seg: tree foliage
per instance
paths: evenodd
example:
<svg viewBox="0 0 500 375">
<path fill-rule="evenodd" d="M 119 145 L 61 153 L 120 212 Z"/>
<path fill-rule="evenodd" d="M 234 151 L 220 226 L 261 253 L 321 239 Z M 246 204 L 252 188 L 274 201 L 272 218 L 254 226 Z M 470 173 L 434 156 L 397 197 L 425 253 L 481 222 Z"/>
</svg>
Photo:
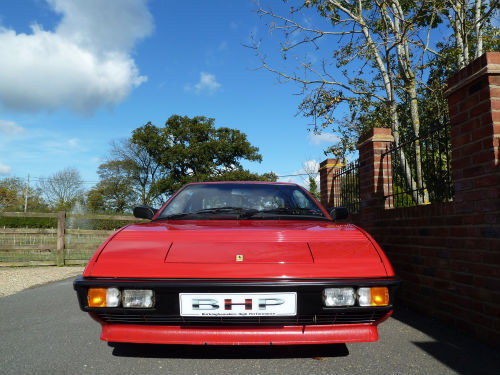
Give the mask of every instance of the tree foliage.
<svg viewBox="0 0 500 375">
<path fill-rule="evenodd" d="M 438 75 L 432 70 L 440 67 L 432 63 L 447 59 L 453 62 L 447 65 L 450 73 L 482 53 L 485 36 L 489 30 L 498 35 L 491 25 L 491 18 L 499 8 L 499 1 L 467 0 L 452 1 L 442 0 L 306 0 L 286 2 L 290 5 L 288 13 L 277 13 L 269 8 L 260 8 L 258 12 L 263 18 L 269 20 L 269 27 L 275 37 L 277 32 L 281 40 L 279 48 L 285 63 L 278 68 L 266 58 L 260 40 L 252 45 L 261 62 L 261 67 L 275 73 L 281 81 L 294 81 L 302 86 L 304 98 L 298 109 L 305 115 L 313 119 L 312 131 L 319 132 L 330 130 L 337 134 L 341 140 L 327 149 L 341 159 L 354 150 L 360 135 L 374 126 L 391 128 L 397 147 L 402 143 L 402 136 L 408 134 L 415 138 L 419 138 L 425 116 L 434 110 L 431 103 L 422 100 L 422 94 L 429 88 L 437 89 L 426 81 Z M 415 192 L 413 198 L 418 203 L 425 203 L 429 201 L 420 158 L 420 144 L 417 139 L 410 153 L 417 156 L 415 170 L 406 169 L 405 176 L 408 186 Z M 433 40 L 438 31 L 451 36 L 441 47 Z M 406 153 L 400 153 L 401 165 L 408 165 Z M 434 92 L 434 97 L 442 95 L 443 86 Z M 345 117 L 338 114 L 349 113 Z"/>
<path fill-rule="evenodd" d="M 172 115 L 166 122 L 164 127 L 159 127 L 149 122 L 133 131 L 132 138 L 113 143 L 110 157 L 99 168 L 100 181 L 87 195 L 87 204 L 92 211 L 121 211 L 130 209 L 134 204 L 153 205 L 160 205 L 179 188 L 187 183 L 197 181 L 250 180 L 263 180 L 274 181 L 278 178 L 274 173 L 257 174 L 243 168 L 241 164 L 243 160 L 260 162 L 262 158 L 257 147 L 251 145 L 245 134 L 238 130 L 225 127 L 216 128 L 214 119 L 199 116 L 192 118 L 185 116 Z"/>
<path fill-rule="evenodd" d="M 466 59 L 453 37 L 449 40 L 437 42 L 437 47 L 439 54 L 433 55 L 425 67 L 429 73 L 427 79 L 419 88 L 419 100 L 422 117 L 422 123 L 426 125 L 434 123 L 436 118 L 440 119 L 448 116 L 448 107 L 444 92 L 447 86 L 447 79 L 463 67 L 464 63 L 481 54 L 477 44 L 469 37 L 467 50 L 469 54 Z M 500 52 L 500 30 L 489 23 L 486 20 L 481 30 L 481 51 Z"/>
<path fill-rule="evenodd" d="M 277 181 L 277 176 L 275 173 L 271 172 L 260 174 L 255 173 L 245 169 L 236 169 L 230 170 L 208 177 L 205 181 L 273 181 Z"/>
<path fill-rule="evenodd" d="M 87 193 L 87 204 L 88 208 L 95 212 L 102 211 L 124 212 L 131 209 L 136 205 L 138 196 L 136 189 L 134 189 L 134 178 L 136 166 L 131 159 L 124 160 L 114 160 L 101 164 L 98 169 L 98 174 L 100 178 L 100 182 Z"/>
<path fill-rule="evenodd" d="M 27 196 L 27 207 L 28 211 L 36 211 L 48 208 L 42 197 L 40 188 L 31 186 L 27 187 L 25 181 L 17 177 L 9 177 L 0 180 L 0 211 L 8 211 L 15 212 L 24 211 L 26 194 Z"/>
<path fill-rule="evenodd" d="M 0 210 L 7 211 L 20 211 L 24 205 L 23 192 L 24 185 L 20 178 L 5 178 L 0 181 Z"/>
<path fill-rule="evenodd" d="M 250 176 L 249 172 L 245 174 L 240 160 L 257 161 L 262 161 L 262 157 L 258 152 L 258 148 L 250 144 L 245 134 L 236 129 L 232 129 L 225 127 L 216 128 L 214 119 L 201 116 L 190 118 L 186 116 L 173 115 L 166 122 L 164 127 L 158 127 L 149 122 L 145 125 L 133 131 L 131 142 L 148 153 L 151 157 L 161 168 L 162 176 L 155 181 L 155 190 L 168 196 L 172 194 L 186 183 L 196 181 L 218 180 L 222 178 L 235 177 L 240 178 L 244 172 L 246 179 Z"/>
<path fill-rule="evenodd" d="M 147 151 L 146 149 L 132 142 L 131 139 L 123 139 L 112 143 L 111 155 L 107 163 L 116 162 L 121 163 L 122 168 L 127 170 L 127 176 L 131 183 L 131 186 L 137 196 L 137 199 L 141 204 L 150 206 L 156 203 L 161 193 L 157 190 L 156 181 L 159 177 L 161 173 L 161 169 L 159 165 Z"/>
<path fill-rule="evenodd" d="M 318 186 L 315 177 L 311 176 L 308 177 L 309 187 L 309 191 L 312 196 L 319 201 L 321 200 L 320 191 L 318 190 Z"/>
<path fill-rule="evenodd" d="M 48 177 L 40 177 L 39 184 L 46 201 L 51 209 L 60 210 L 70 210 L 77 201 L 83 201 L 84 195 L 83 182 L 80 173 L 77 169 L 68 167 Z"/>
</svg>

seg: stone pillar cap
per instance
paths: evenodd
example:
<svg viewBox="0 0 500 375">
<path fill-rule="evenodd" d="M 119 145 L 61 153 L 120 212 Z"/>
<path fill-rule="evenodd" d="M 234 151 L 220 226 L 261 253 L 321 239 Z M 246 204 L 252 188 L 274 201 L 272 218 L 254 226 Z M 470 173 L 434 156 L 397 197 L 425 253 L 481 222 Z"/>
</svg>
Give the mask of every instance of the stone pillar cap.
<svg viewBox="0 0 500 375">
<path fill-rule="evenodd" d="M 444 93 L 447 98 L 456 91 L 476 80 L 483 75 L 500 75 L 500 52 L 487 52 L 473 61 L 468 65 L 454 74 L 453 76 L 448 79 L 448 88 Z"/>
<path fill-rule="evenodd" d="M 330 158 L 321 162 L 320 165 L 319 171 L 320 171 L 327 168 L 335 168 L 335 167 L 339 168 L 344 166 L 344 164 L 338 159 L 330 159 Z"/>
<path fill-rule="evenodd" d="M 363 146 L 368 143 L 375 142 L 393 142 L 394 140 L 391 129 L 387 128 L 372 128 L 360 138 L 357 147 L 358 150 Z"/>
</svg>

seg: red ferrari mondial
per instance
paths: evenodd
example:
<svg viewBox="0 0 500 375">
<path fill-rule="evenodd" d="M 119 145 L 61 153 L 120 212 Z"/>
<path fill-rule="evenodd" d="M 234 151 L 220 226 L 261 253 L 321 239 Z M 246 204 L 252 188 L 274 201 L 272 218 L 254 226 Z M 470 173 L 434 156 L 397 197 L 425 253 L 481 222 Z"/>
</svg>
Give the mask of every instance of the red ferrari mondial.
<svg viewBox="0 0 500 375">
<path fill-rule="evenodd" d="M 176 344 L 264 345 L 340 343 L 374 341 L 378 339 L 377 326 L 392 314 L 395 288 L 399 283 L 388 260 L 376 242 L 365 232 L 354 225 L 335 223 L 335 219 L 347 215 L 346 209 L 333 209 L 330 215 L 299 185 L 284 183 L 239 182 L 190 183 L 181 189 L 158 211 L 148 207 L 138 207 L 133 211 L 136 217 L 151 219 L 148 223 L 128 225 L 110 236 L 95 253 L 84 272 L 74 283 L 81 309 L 87 312 L 102 325 L 101 340 L 113 342 Z"/>
</svg>

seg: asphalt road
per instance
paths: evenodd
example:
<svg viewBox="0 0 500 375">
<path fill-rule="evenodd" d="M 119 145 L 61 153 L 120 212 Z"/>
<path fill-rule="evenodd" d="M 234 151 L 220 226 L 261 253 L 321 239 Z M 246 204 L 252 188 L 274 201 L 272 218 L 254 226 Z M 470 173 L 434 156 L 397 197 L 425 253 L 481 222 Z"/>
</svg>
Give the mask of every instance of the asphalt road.
<svg viewBox="0 0 500 375">
<path fill-rule="evenodd" d="M 380 340 L 375 343 L 340 344 L 315 346 L 265 347 L 203 347 L 156 345 L 126 345 L 112 346 L 99 340 L 100 326 L 79 310 L 71 279 L 26 290 L 17 294 L 0 299 L 0 374 L 149 374 L 235 374 L 420 374 L 500 374 L 500 355 L 491 348 L 440 324 L 402 308 L 390 319 L 380 326 Z"/>
</svg>

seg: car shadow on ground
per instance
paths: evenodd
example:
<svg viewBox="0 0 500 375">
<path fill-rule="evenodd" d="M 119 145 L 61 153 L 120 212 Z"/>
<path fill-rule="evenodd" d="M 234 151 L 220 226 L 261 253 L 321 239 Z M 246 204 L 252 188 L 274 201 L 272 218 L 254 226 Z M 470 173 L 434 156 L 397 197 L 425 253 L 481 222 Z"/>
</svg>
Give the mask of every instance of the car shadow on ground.
<svg viewBox="0 0 500 375">
<path fill-rule="evenodd" d="M 112 355 L 123 357 L 164 358 L 226 359 L 262 359 L 285 358 L 311 358 L 320 360 L 326 357 L 343 357 L 349 355 L 348 347 L 344 344 L 281 346 L 209 346 L 173 345 L 141 344 L 123 343 L 108 343 L 109 346 L 113 347 Z"/>
<path fill-rule="evenodd" d="M 418 348 L 458 373 L 463 374 L 500 374 L 500 351 L 496 348 L 490 346 L 457 329 L 450 327 L 445 322 L 427 317 L 403 306 L 399 306 L 391 317 L 429 336 L 428 340 L 416 341 L 411 342 Z"/>
</svg>

